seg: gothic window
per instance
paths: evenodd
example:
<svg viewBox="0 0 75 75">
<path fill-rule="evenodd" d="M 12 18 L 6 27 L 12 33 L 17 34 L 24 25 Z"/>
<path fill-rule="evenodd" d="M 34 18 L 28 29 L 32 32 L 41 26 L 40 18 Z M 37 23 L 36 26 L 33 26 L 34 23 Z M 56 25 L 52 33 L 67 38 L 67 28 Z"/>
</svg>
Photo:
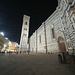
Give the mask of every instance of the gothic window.
<svg viewBox="0 0 75 75">
<path fill-rule="evenodd" d="M 27 34 L 22 34 L 25 36 L 27 36 Z"/>
<path fill-rule="evenodd" d="M 54 28 L 52 28 L 52 37 L 55 38 Z"/>
<path fill-rule="evenodd" d="M 68 47 L 72 47 L 72 44 L 69 40 L 68 45 Z"/>
<path fill-rule="evenodd" d="M 65 38 L 67 35 L 67 33 L 64 33 Z"/>
<path fill-rule="evenodd" d="M 68 41 L 68 47 L 71 47 L 70 43 Z"/>
<path fill-rule="evenodd" d="M 64 24 L 64 21 L 62 21 L 62 24 Z"/>
<path fill-rule="evenodd" d="M 25 25 L 27 25 L 27 22 L 25 22 Z"/>
<path fill-rule="evenodd" d="M 25 27 L 24 30 L 27 30 Z"/>
<path fill-rule="evenodd" d="M 65 26 L 64 29 L 65 31 Z"/>
<path fill-rule="evenodd" d="M 74 24 L 75 22 L 75 18 L 73 18 Z"/>
<path fill-rule="evenodd" d="M 41 42 L 41 36 L 40 34 L 39 38 L 40 44 Z"/>
<path fill-rule="evenodd" d="M 74 31 L 74 26 L 72 24 L 72 28 Z"/>
</svg>

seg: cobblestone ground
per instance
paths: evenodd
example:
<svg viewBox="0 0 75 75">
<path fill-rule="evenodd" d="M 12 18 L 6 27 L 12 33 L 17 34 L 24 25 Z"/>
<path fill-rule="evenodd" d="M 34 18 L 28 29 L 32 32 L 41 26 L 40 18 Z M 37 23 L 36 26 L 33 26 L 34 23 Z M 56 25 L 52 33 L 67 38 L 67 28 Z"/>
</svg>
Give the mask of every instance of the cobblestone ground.
<svg viewBox="0 0 75 75">
<path fill-rule="evenodd" d="M 75 75 L 75 74 L 73 74 L 73 73 L 70 69 L 65 66 L 67 65 L 61 64 L 60 65 L 57 59 L 57 54 L 9 54 L 11 55 L 7 54 L 3 55 L 0 54 L 0 75 L 71 75 Z"/>
</svg>

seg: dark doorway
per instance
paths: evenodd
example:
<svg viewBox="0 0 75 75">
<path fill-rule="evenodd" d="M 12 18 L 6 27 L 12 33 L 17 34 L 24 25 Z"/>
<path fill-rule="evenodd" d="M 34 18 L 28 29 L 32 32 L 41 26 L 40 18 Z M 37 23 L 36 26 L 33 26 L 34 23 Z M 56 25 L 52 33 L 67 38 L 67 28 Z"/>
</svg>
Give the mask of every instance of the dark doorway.
<svg viewBox="0 0 75 75">
<path fill-rule="evenodd" d="M 64 52 L 66 52 L 66 48 L 64 39 L 61 37 L 59 37 L 58 40 L 59 48 L 60 52 L 66 53 Z"/>
</svg>

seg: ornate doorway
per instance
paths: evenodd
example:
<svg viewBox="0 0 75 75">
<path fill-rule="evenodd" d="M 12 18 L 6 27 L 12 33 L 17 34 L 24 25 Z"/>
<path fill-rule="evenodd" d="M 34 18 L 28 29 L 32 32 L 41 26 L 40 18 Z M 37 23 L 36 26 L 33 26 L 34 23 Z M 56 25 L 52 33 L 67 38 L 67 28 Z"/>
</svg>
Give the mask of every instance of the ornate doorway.
<svg viewBox="0 0 75 75">
<path fill-rule="evenodd" d="M 60 52 L 65 53 L 66 51 L 65 40 L 61 37 L 59 37 L 58 40 L 59 48 Z"/>
</svg>

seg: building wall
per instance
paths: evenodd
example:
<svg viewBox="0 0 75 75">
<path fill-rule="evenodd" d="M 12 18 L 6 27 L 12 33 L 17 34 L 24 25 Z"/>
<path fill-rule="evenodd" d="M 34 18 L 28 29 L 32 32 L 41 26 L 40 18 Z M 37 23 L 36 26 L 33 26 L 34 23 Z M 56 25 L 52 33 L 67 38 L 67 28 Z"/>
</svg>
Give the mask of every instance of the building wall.
<svg viewBox="0 0 75 75">
<path fill-rule="evenodd" d="M 8 49 L 10 50 L 8 51 L 13 50 L 17 50 L 18 48 L 18 43 L 14 42 L 10 42 L 12 43 L 10 44 Z"/>
<path fill-rule="evenodd" d="M 69 53 L 73 53 L 75 52 L 75 22 L 74 24 L 75 14 L 75 0 L 61 0 L 63 1 L 59 3 L 59 11 L 60 15 L 62 12 L 62 15 L 60 16 L 61 18 L 62 23 L 63 21 L 62 25 L 64 26 L 61 26 L 65 28 L 64 31 L 64 37 L 65 35 L 67 49 Z M 74 52 L 73 52 L 73 51 L 74 51 Z"/>
<path fill-rule="evenodd" d="M 57 37 L 55 33 L 56 32 L 56 28 L 58 27 L 58 23 L 60 27 L 61 24 L 59 24 L 60 22 L 56 20 L 59 18 L 58 15 L 59 17 L 57 9 L 46 21 L 45 21 L 46 29 L 46 34 L 47 42 L 47 46 L 48 52 L 58 52 L 58 46 L 56 38 Z M 54 32 L 55 38 L 53 38 L 52 34 L 53 36 L 52 32 L 52 28 L 54 28 Z M 56 25 L 57 23 L 57 26 Z"/>
<path fill-rule="evenodd" d="M 45 35 L 44 28 L 44 24 L 42 22 L 42 24 L 37 30 L 37 52 L 40 52 L 45 53 L 46 52 L 45 43 Z"/>
<path fill-rule="evenodd" d="M 0 34 L 0 53 L 4 47 L 4 45 L 5 45 L 9 46 L 8 45 L 9 40 L 4 37 L 4 36 Z"/>
<path fill-rule="evenodd" d="M 60 52 L 59 43 L 59 39 L 61 36 L 60 42 L 62 42 L 65 44 L 66 50 L 67 51 L 69 51 L 69 48 L 72 52 L 75 47 L 75 1 L 73 0 L 72 1 L 71 3 L 69 0 L 58 0 L 58 6 L 52 15 L 44 22 L 42 24 L 36 31 L 37 32 L 34 32 L 30 38 L 30 49 L 32 49 L 33 47 L 34 51 L 32 52 L 39 52 L 46 53 L 50 52 L 48 53 L 53 52 Z M 52 29 L 54 29 L 55 38 L 54 36 L 53 38 L 53 34 Z M 63 41 L 62 40 L 63 38 Z"/>
<path fill-rule="evenodd" d="M 59 51 L 57 39 L 56 38 L 61 35 L 63 36 L 63 33 L 62 32 L 58 34 L 58 33 L 57 29 L 58 31 L 59 27 L 61 27 L 61 24 L 59 14 L 57 10 L 46 20 L 46 21 L 42 23 L 42 25 L 35 31 L 37 32 L 34 32 L 30 38 L 30 50 L 32 51 L 33 49 L 33 52 L 43 53 L 47 53 L 45 52 L 49 53 L 54 52 L 58 52 Z M 52 32 L 52 28 L 54 28 L 55 32 L 54 30 L 55 38 L 53 38 L 52 34 L 53 36 Z M 37 52 L 36 50 L 37 48 Z"/>
<path fill-rule="evenodd" d="M 32 36 L 30 38 L 30 51 L 32 52 L 36 52 L 36 32 L 34 32 Z"/>
</svg>

